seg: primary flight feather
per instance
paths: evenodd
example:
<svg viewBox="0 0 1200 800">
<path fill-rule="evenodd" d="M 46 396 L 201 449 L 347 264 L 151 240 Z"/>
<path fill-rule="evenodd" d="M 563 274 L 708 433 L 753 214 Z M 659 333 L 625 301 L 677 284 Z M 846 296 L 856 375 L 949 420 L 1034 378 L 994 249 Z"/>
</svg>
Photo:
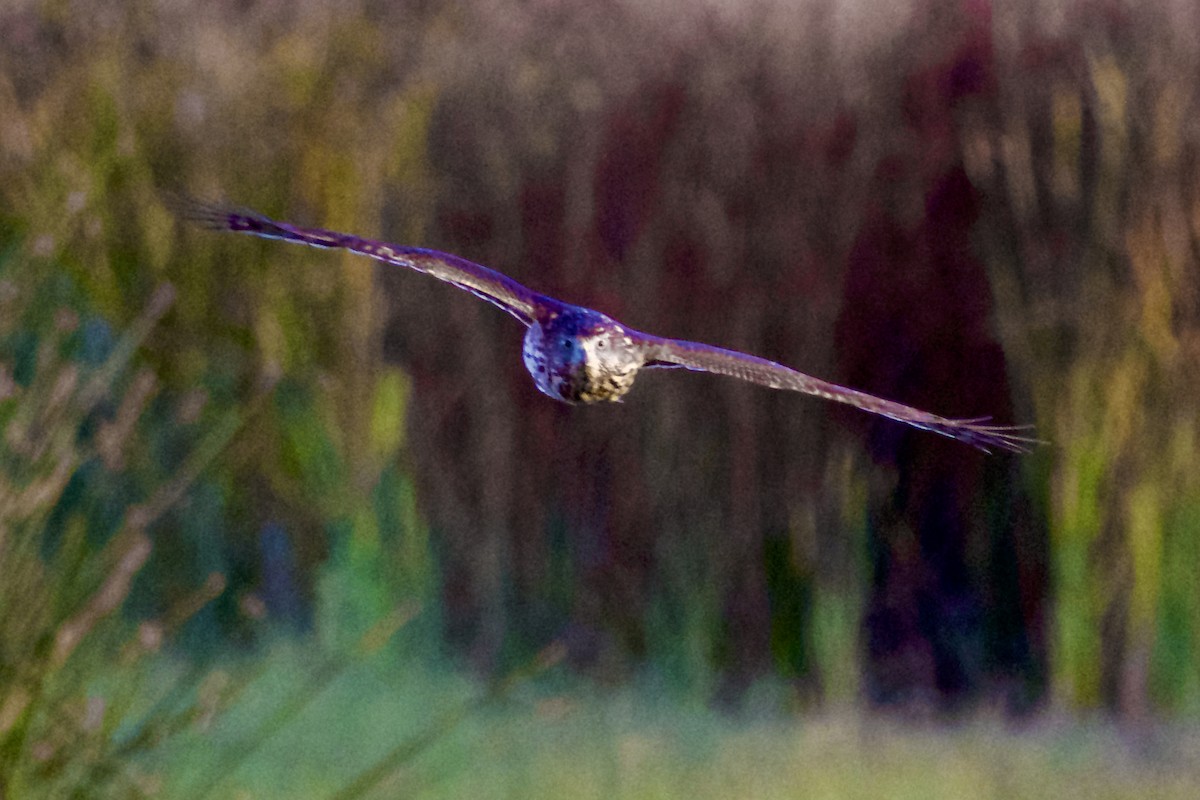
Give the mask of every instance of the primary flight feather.
<svg viewBox="0 0 1200 800">
<path fill-rule="evenodd" d="M 1028 427 L 988 425 L 989 418 L 951 419 L 828 382 L 760 357 L 690 341 L 662 338 L 634 330 L 595 310 L 570 304 L 531 290 L 499 272 L 441 251 L 389 244 L 352 235 L 276 221 L 254 212 L 177 198 L 172 203 L 181 216 L 208 228 L 294 242 L 322 248 L 344 249 L 388 263 L 426 273 L 465 290 L 508 312 L 527 326 L 523 347 L 523 361 L 539 390 L 558 401 L 588 403 L 618 400 L 629 391 L 641 368 L 677 367 L 729 376 L 772 388 L 799 392 L 847 404 L 890 419 L 965 442 L 989 453 L 993 448 L 1023 453 L 1039 441 L 1026 435 Z"/>
</svg>

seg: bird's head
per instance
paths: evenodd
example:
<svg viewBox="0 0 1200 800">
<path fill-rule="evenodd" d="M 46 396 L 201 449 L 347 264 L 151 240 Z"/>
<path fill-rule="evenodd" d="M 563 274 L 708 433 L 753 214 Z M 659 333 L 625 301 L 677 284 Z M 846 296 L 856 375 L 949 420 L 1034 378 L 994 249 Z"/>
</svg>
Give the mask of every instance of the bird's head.
<svg viewBox="0 0 1200 800">
<path fill-rule="evenodd" d="M 568 402 L 584 402 L 617 401 L 631 388 L 633 380 L 644 359 L 641 351 L 619 324 L 606 316 L 586 309 L 569 309 L 554 313 L 530 325 L 525 337 L 523 352 L 524 363 L 540 391 L 554 398 Z"/>
</svg>

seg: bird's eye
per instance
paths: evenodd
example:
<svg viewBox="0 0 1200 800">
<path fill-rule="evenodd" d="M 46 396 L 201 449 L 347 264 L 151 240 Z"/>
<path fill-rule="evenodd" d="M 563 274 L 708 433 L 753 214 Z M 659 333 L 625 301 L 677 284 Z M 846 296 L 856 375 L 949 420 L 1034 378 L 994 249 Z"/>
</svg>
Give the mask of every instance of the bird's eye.
<svg viewBox="0 0 1200 800">
<path fill-rule="evenodd" d="M 605 349 L 607 345 L 606 340 L 601 339 L 597 341 L 597 349 Z"/>
</svg>

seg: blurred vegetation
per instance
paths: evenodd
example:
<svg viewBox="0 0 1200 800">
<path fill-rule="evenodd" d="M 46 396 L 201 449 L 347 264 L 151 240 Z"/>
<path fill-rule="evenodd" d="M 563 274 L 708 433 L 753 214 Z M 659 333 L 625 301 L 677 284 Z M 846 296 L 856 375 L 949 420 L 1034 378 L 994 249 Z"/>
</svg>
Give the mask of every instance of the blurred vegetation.
<svg viewBox="0 0 1200 800">
<path fill-rule="evenodd" d="M 420 757 L 396 765 L 361 797 L 614 798 L 730 797 L 793 798 L 895 797 L 968 798 L 1191 798 L 1200 782 L 1194 758 L 1195 730 L 1171 730 L 1133 746 L 1112 727 L 1094 722 L 1050 723 L 1015 730 L 988 719 L 951 727 L 906 725 L 847 712 L 817 712 L 796 721 L 766 711 L 788 689 L 782 684 L 756 688 L 756 712 L 737 719 L 654 696 L 647 685 L 619 691 L 572 686 L 562 694 L 526 686 L 500 703 L 463 718 L 427 745 Z M 382 737 L 419 737 L 431 724 L 430 702 L 454 709 L 468 690 L 417 668 L 377 665 L 352 671 L 318 698 L 300 719 L 219 783 L 224 796 L 345 798 L 359 767 L 383 751 Z M 172 790 L 213 771 L 215 753 L 238 745 L 232 724 L 205 733 L 206 750 L 195 749 Z M 271 702 L 290 664 L 278 657 L 246 703 L 250 715 Z"/>
<path fill-rule="evenodd" d="M 136 351 L 172 302 L 171 286 L 161 285 L 122 336 L 88 310 L 87 300 L 54 264 L 26 255 L 14 241 L 0 257 L 0 419 L 4 432 L 0 474 L 0 743 L 0 795 L 62 797 L 80 785 L 128 795 L 143 791 L 147 779 L 131 761 L 149 742 L 138 737 L 118 744 L 113 735 L 130 704 L 140 699 L 138 677 L 148 669 L 146 657 L 225 584 L 223 576 L 215 572 L 183 602 L 134 627 L 118 613 L 153 549 L 151 532 L 164 513 L 178 501 L 229 438 L 240 419 L 231 411 L 203 426 L 163 400 L 153 370 L 133 366 Z M 126 674 L 113 692 L 96 691 L 97 663 L 109 662 Z M 184 713 L 146 718 L 146 728 L 158 736 L 195 712 L 194 706 Z M 158 420 L 147 436 L 145 418 Z"/>
<path fill-rule="evenodd" d="M 217 655 L 290 636 L 310 637 L 336 662 L 400 609 L 414 609 L 397 651 L 501 677 L 561 641 L 570 670 L 604 685 L 647 682 L 676 699 L 750 705 L 760 680 L 784 682 L 774 706 L 843 705 L 863 698 L 863 634 L 879 500 L 905 485 L 902 465 L 870 459 L 878 440 L 818 403 L 690 374 L 646 376 L 622 408 L 576 409 L 545 402 L 522 372 L 512 320 L 444 286 L 347 257 L 182 228 L 160 200 L 165 189 L 234 201 L 283 218 L 453 251 L 645 329 L 750 350 L 826 377 L 846 377 L 833 332 L 847 312 L 848 265 L 886 191 L 888 223 L 938 242 L 927 208 L 937 181 L 959 169 L 980 201 L 965 245 L 984 270 L 983 328 L 1002 346 L 1009 396 L 994 402 L 1052 442 L 973 494 L 969 513 L 999 519 L 1018 500 L 1046 547 L 1011 546 L 1018 618 L 1045 657 L 1044 705 L 1139 718 L 1200 710 L 1200 370 L 1200 153 L 1195 12 L 1177 4 L 1028 0 L 1003 5 L 922 0 L 880 12 L 851 0 L 690 9 L 628 3 L 343 4 L 133 3 L 91 8 L 23 0 L 0 9 L 0 411 L 4 423 L 0 520 L 0 777 L 14 787 L 65 776 L 68 746 L 89 750 L 106 781 L 138 784 L 113 733 L 136 701 L 138 677 L 91 702 L 94 665 L 108 661 L 139 675 L 167 633 L 190 686 L 155 725 L 177 725 Z M 905 310 L 919 320 L 965 299 L 949 290 Z M 968 542 L 963 555 L 973 576 L 998 563 Z M 948 390 L 926 399 L 947 415 L 971 401 Z M 878 295 L 912 296 L 879 276 Z M 170 283 L 177 299 L 168 314 L 158 287 Z"/>
</svg>

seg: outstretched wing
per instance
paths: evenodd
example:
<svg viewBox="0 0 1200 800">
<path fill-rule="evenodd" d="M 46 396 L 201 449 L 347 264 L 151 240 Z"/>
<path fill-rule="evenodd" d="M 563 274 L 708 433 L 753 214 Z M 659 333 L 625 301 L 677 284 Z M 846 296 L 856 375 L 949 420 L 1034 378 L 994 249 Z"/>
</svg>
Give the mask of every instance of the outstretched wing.
<svg viewBox="0 0 1200 800">
<path fill-rule="evenodd" d="M 986 452 L 994 448 L 1016 452 L 1026 452 L 1041 441 L 1024 435 L 1029 426 L 1000 426 L 986 424 L 990 418 L 950 419 L 821 380 L 771 361 L 759 357 L 689 341 L 667 339 L 639 333 L 635 338 L 644 349 L 647 367 L 680 367 L 730 376 L 772 388 L 800 392 L 846 404 L 925 430 L 940 434 L 972 445 Z"/>
<path fill-rule="evenodd" d="M 395 245 L 319 228 L 308 228 L 274 220 L 252 211 L 209 204 L 183 197 L 171 197 L 169 201 L 174 210 L 183 218 L 210 229 L 250 234 L 258 237 L 279 239 L 321 248 L 349 250 L 384 262 L 425 273 L 463 289 L 506 311 L 527 325 L 531 323 L 546 298 L 498 272 L 454 255 L 434 250 Z"/>
</svg>

